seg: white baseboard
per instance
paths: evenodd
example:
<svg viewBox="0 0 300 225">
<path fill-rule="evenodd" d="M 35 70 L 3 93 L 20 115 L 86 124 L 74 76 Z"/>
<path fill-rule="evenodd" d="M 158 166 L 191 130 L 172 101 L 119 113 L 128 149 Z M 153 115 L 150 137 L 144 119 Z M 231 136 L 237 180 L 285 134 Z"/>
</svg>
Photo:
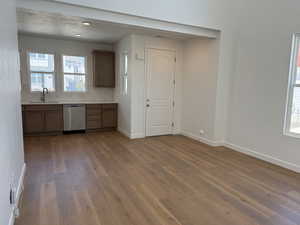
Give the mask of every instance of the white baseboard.
<svg viewBox="0 0 300 225">
<path fill-rule="evenodd" d="M 129 138 L 130 138 L 130 133 L 128 132 L 124 129 L 120 127 L 118 127 L 117 130 L 124 135 Z"/>
<path fill-rule="evenodd" d="M 15 221 L 16 215 L 15 213 L 19 206 L 19 201 L 23 190 L 24 184 L 24 179 L 26 171 L 26 165 L 24 162 L 22 169 L 21 174 L 18 180 L 18 184 L 16 192 L 16 202 L 14 206 L 12 207 L 11 216 L 10 214 L 9 224 L 7 225 L 13 225 Z"/>
<path fill-rule="evenodd" d="M 224 146 L 223 145 L 223 143 L 221 143 L 214 141 L 208 139 L 200 136 L 198 136 L 186 131 L 182 131 L 181 134 L 182 135 L 198 141 L 214 147 Z"/>
<path fill-rule="evenodd" d="M 126 130 L 119 127 L 118 126 L 118 131 L 127 137 L 131 139 L 145 138 L 143 137 L 145 137 L 144 133 L 130 133 L 126 131 Z"/>
<path fill-rule="evenodd" d="M 207 139 L 193 134 L 189 132 L 183 131 L 182 130 L 181 134 L 188 137 L 198 141 L 204 143 L 213 147 L 223 146 L 231 149 L 254 157 L 270 163 L 274 164 L 293 171 L 299 173 L 300 173 L 300 166 L 295 164 L 294 164 L 278 159 L 271 156 L 254 151 L 231 143 L 225 142 L 218 142 Z"/>
<path fill-rule="evenodd" d="M 130 139 L 134 139 L 145 138 L 145 134 L 143 133 L 131 133 L 130 138 Z"/>
<path fill-rule="evenodd" d="M 270 163 L 280 166 L 298 173 L 300 173 L 300 166 L 275 158 L 271 156 L 260 153 L 243 147 L 230 143 L 224 143 L 224 146 L 239 152 L 246 154 Z"/>
</svg>

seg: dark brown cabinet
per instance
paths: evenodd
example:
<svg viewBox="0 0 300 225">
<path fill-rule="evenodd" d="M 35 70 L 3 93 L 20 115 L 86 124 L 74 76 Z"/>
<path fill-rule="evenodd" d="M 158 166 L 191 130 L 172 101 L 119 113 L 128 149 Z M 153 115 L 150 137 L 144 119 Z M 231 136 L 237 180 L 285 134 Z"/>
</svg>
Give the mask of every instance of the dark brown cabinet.
<svg viewBox="0 0 300 225">
<path fill-rule="evenodd" d="M 89 104 L 87 105 L 86 106 L 86 120 L 87 130 L 115 129 L 117 126 L 117 104 Z"/>
<path fill-rule="evenodd" d="M 23 124 L 24 134 L 27 135 L 58 134 L 63 132 L 63 105 L 49 105 L 46 104 L 42 105 L 22 105 Z M 117 104 L 113 103 L 108 104 L 86 104 L 86 130 L 91 131 L 111 130 L 117 128 Z"/>
<path fill-rule="evenodd" d="M 35 134 L 52 133 L 58 133 L 63 131 L 63 116 L 62 105 L 26 105 L 22 107 L 23 111 L 23 124 L 24 134 L 27 135 Z"/>
<path fill-rule="evenodd" d="M 114 88 L 115 86 L 115 53 L 110 51 L 106 51 L 94 50 L 93 53 L 94 76 L 94 83 L 95 87 L 107 87 Z"/>
<path fill-rule="evenodd" d="M 117 105 L 115 104 L 104 104 L 106 105 L 102 105 L 102 122 L 103 128 L 110 128 L 117 127 Z"/>
<path fill-rule="evenodd" d="M 44 113 L 41 111 L 25 111 L 23 115 L 24 115 L 25 118 L 23 118 L 24 120 L 24 133 L 26 134 L 35 133 L 39 133 L 44 131 Z"/>
<path fill-rule="evenodd" d="M 94 129 L 98 129 L 102 128 L 102 108 L 100 104 L 89 104 L 87 105 L 86 106 L 86 128 L 89 130 Z"/>
</svg>

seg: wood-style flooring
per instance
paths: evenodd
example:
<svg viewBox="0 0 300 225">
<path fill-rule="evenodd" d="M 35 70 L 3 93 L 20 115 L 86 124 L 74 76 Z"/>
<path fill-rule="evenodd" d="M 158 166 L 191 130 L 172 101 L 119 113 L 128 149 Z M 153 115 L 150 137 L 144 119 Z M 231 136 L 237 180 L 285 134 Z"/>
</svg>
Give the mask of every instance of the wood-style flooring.
<svg viewBox="0 0 300 225">
<path fill-rule="evenodd" d="M 16 225 L 248 225 L 252 224 L 269 225 L 300 225 L 300 175 L 223 147 L 213 148 L 182 136 L 165 136 L 148 138 L 136 140 L 130 140 L 116 132 L 82 134 L 42 137 L 26 137 L 25 142 L 25 152 L 27 167 L 24 192 L 21 203 L 21 216 L 16 220 Z"/>
</svg>

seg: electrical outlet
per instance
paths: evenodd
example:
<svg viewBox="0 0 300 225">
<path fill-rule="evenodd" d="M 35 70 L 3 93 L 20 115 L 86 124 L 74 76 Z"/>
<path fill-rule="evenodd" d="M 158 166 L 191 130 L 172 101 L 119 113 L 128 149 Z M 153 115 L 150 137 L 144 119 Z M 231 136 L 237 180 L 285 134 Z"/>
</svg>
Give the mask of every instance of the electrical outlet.
<svg viewBox="0 0 300 225">
<path fill-rule="evenodd" d="M 205 131 L 204 133 L 204 130 L 200 130 L 200 135 L 204 135 Z"/>
</svg>

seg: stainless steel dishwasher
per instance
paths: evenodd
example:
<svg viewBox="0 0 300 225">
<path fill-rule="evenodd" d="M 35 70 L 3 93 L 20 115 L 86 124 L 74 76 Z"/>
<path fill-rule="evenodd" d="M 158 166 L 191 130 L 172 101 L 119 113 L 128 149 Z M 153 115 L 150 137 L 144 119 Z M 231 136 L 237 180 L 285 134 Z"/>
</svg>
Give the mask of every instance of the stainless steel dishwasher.
<svg viewBox="0 0 300 225">
<path fill-rule="evenodd" d="M 86 128 L 86 109 L 84 104 L 67 104 L 63 106 L 64 116 L 64 131 L 74 131 L 85 130 Z"/>
</svg>

